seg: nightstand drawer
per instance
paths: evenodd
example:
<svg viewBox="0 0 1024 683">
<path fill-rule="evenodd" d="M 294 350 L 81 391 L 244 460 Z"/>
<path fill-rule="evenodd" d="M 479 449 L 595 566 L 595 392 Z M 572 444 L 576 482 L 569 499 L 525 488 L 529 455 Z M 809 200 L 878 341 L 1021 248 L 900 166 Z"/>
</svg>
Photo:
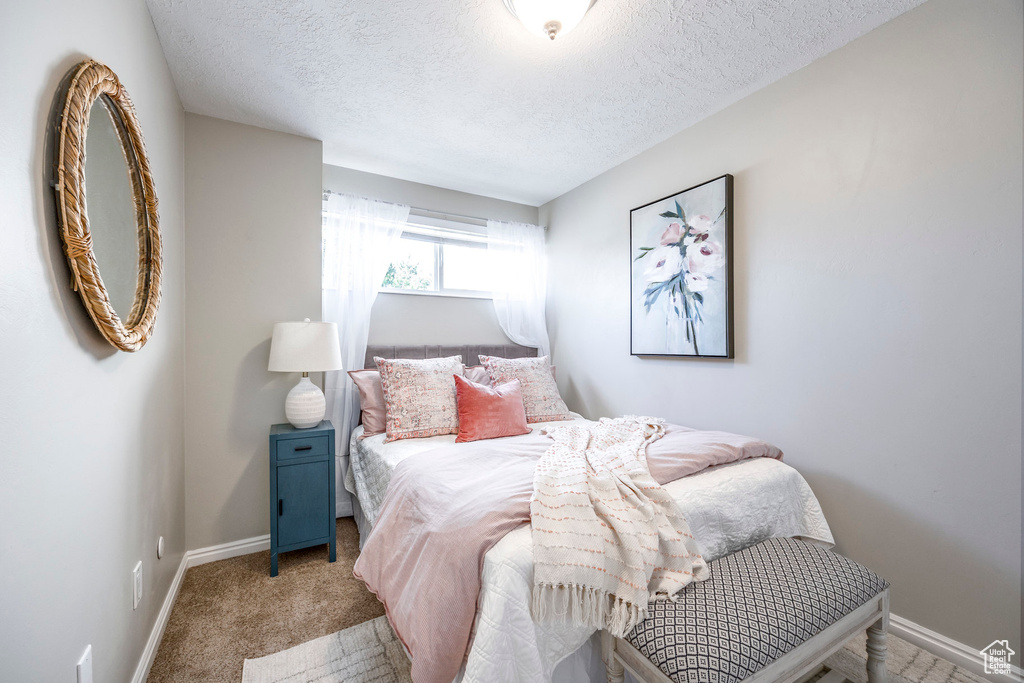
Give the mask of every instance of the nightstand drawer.
<svg viewBox="0 0 1024 683">
<path fill-rule="evenodd" d="M 277 451 L 276 455 L 278 460 L 312 457 L 317 456 L 327 456 L 329 449 L 329 437 L 325 435 L 318 435 L 305 438 L 282 439 L 277 441 Z"/>
</svg>

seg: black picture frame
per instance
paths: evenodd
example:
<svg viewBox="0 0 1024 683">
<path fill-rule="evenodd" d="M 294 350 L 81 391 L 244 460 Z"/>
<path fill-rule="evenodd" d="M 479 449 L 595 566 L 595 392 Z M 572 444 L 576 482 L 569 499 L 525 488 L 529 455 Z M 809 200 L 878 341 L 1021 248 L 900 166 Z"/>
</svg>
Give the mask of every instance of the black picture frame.
<svg viewBox="0 0 1024 683">
<path fill-rule="evenodd" d="M 734 319 L 733 248 L 734 233 L 733 214 L 734 178 L 730 173 L 712 179 L 639 206 L 630 210 L 630 354 L 639 357 L 653 357 L 735 359 Z M 669 225 L 678 222 L 688 236 L 692 229 L 685 216 L 680 219 L 678 212 L 686 213 L 682 206 L 688 198 L 684 195 L 720 182 L 724 184 L 724 205 L 721 218 L 722 252 L 725 258 L 721 272 L 707 278 L 722 281 L 724 285 L 724 311 L 720 305 L 715 312 L 722 312 L 724 349 L 718 344 L 719 353 L 701 352 L 697 331 L 703 331 L 703 320 L 697 328 L 698 319 L 703 317 L 704 292 L 692 292 L 687 288 L 691 285 L 681 270 L 677 277 L 663 283 L 649 283 L 643 291 L 643 301 L 638 295 L 638 268 L 651 267 L 643 263 L 646 253 L 665 246 L 659 242 L 657 247 L 637 244 L 638 213 L 655 205 L 671 200 L 677 210 L 674 222 L 671 210 L 658 214 Z M 653 295 L 656 302 L 662 294 L 673 297 L 669 306 L 678 301 L 684 308 L 672 307 L 671 311 L 682 311 L 687 342 L 691 340 L 694 351 L 689 353 L 671 349 L 667 340 L 663 349 L 647 340 L 638 346 L 637 314 L 650 316 L 652 307 L 644 304 L 653 288 L 659 290 Z M 687 263 L 685 251 L 680 240 L 681 262 Z M 666 230 L 661 242 L 671 237 L 670 231 Z M 690 307 L 699 306 L 698 312 L 693 314 Z M 718 220 L 705 235 L 709 234 L 718 224 Z M 676 280 L 676 288 L 671 288 L 672 280 Z M 694 305 L 695 294 L 700 302 Z M 666 316 L 667 326 L 672 314 Z"/>
</svg>

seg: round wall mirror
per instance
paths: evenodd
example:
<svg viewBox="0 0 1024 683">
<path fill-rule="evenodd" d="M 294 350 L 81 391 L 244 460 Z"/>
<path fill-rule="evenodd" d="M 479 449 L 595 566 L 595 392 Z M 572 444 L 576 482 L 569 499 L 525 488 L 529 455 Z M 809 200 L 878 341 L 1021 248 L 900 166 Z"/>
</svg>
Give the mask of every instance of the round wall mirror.
<svg viewBox="0 0 1024 683">
<path fill-rule="evenodd" d="M 150 337 L 160 300 L 161 253 L 157 201 L 142 135 L 130 98 L 114 73 L 104 65 L 88 59 L 73 70 L 58 127 L 56 192 L 61 235 L 72 274 L 72 283 L 101 334 L 116 348 L 130 352 L 140 349 Z"/>
<path fill-rule="evenodd" d="M 139 246 L 131 179 L 131 171 L 127 165 L 115 123 L 113 104 L 106 95 L 101 95 L 92 104 L 86 142 L 85 172 L 86 203 L 94 257 L 103 278 L 111 306 L 120 319 L 127 319 L 134 302 L 139 264 Z"/>
</svg>

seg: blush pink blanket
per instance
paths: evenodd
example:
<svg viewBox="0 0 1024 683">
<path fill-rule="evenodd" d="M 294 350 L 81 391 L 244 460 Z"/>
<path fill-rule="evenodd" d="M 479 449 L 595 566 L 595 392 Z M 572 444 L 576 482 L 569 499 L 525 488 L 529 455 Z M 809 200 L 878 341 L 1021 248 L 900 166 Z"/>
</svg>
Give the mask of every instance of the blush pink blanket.
<svg viewBox="0 0 1024 683">
<path fill-rule="evenodd" d="M 452 683 L 470 646 L 469 640 L 475 616 L 484 554 L 507 533 L 530 520 L 535 465 L 553 441 L 536 430 L 530 435 L 448 445 L 407 458 L 396 467 L 375 525 L 355 565 L 354 572 L 384 604 L 391 625 L 412 656 L 412 679 L 417 683 Z M 782 451 L 764 441 L 728 433 L 699 431 L 667 424 L 665 435 L 647 448 L 647 462 L 653 478 L 662 485 L 713 466 L 755 457 L 782 458 Z"/>
</svg>

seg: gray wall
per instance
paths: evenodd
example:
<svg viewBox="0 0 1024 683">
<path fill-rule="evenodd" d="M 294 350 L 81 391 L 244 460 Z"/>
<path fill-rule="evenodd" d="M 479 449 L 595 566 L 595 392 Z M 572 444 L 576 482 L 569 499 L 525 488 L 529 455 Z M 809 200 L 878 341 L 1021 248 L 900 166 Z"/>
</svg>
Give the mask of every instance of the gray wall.
<svg viewBox="0 0 1024 683">
<path fill-rule="evenodd" d="M 267 367 L 273 322 L 321 318 L 321 142 L 188 113 L 185 121 L 186 274 L 188 303 L 186 322 L 186 417 L 185 421 L 187 548 L 194 549 L 269 533 L 267 437 L 270 424 L 284 422 L 284 398 L 299 378 L 297 374 L 269 373 Z"/>
<path fill-rule="evenodd" d="M 380 294 L 373 307 L 369 337 L 369 344 L 474 344 L 505 343 L 509 341 L 500 328 L 490 300 L 401 294 Z M 323 165 L 323 187 L 334 191 L 399 203 L 430 210 L 490 219 L 537 223 L 538 208 L 329 165 Z"/>
<path fill-rule="evenodd" d="M 1022 142 L 1022 4 L 1017 0 L 933 0 L 542 207 L 540 219 L 550 225 L 550 323 L 561 388 L 572 407 L 588 415 L 653 414 L 699 428 L 716 428 L 762 436 L 778 444 L 818 493 L 841 550 L 880 572 L 893 583 L 893 612 L 977 648 L 997 638 L 1020 639 L 1021 477 Z M 629 212 L 632 208 L 727 172 L 735 175 L 735 362 L 642 359 L 629 356 Z"/>
<path fill-rule="evenodd" d="M 93 644 L 95 681 L 130 681 L 185 549 L 183 450 L 183 112 L 144 2 L 99 0 L 87 3 L 57 0 L 45 3 L 4 2 L 0 12 L 0 85 L 6 97 L 0 112 L 0 352 L 0 432 L 3 442 L 0 464 L 0 556 L 0 673 L 4 681 L 75 681 L 75 665 L 87 644 Z M 96 333 L 71 282 L 56 227 L 53 194 L 46 182 L 51 177 L 51 110 L 60 81 L 73 66 L 88 56 L 107 64 L 119 75 L 133 99 L 145 137 L 159 200 L 163 245 L 163 298 L 152 339 L 137 353 L 117 352 Z M 144 599 L 133 612 L 130 572 L 140 558 L 144 569 Z M 156 560 L 158 536 L 166 538 L 166 555 Z"/>
</svg>

